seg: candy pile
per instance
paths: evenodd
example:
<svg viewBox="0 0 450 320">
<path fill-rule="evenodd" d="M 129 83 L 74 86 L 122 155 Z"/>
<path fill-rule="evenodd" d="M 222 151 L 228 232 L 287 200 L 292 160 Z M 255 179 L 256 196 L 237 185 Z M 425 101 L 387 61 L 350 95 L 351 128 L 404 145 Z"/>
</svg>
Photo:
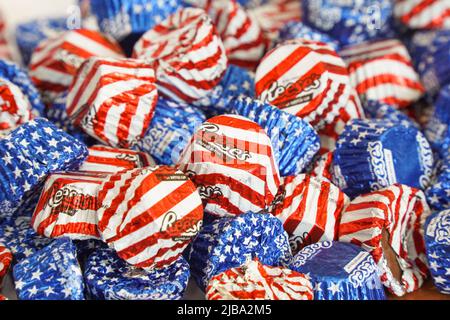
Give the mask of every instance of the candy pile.
<svg viewBox="0 0 450 320">
<path fill-rule="evenodd" d="M 384 300 L 390 294 L 401 296 L 419 289 L 430 274 L 438 291 L 450 293 L 450 21 L 448 0 L 387 0 L 258 0 L 92 0 L 82 2 L 83 24 L 73 27 L 62 17 L 32 21 L 18 26 L 15 34 L 24 67 L 6 59 L 10 56 L 0 52 L 0 116 L 0 287 L 5 276 L 13 276 L 17 298 L 31 300 L 138 299 L 143 300 L 182 299 L 191 278 L 208 299 L 357 300 Z M 0 51 L 2 47 L 4 21 L 0 18 Z"/>
</svg>

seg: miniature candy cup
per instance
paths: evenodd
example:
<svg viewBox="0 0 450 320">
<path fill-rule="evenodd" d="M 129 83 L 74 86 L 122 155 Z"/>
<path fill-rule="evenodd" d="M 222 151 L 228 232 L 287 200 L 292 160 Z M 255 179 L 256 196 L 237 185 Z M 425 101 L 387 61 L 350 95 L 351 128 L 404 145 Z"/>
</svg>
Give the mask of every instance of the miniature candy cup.
<svg viewBox="0 0 450 320">
<path fill-rule="evenodd" d="M 155 165 L 154 160 L 147 154 L 143 152 L 139 152 L 126 149 L 119 149 L 101 145 L 96 145 L 89 148 L 89 152 L 88 156 L 81 166 L 79 171 L 90 172 L 115 173 L 134 169 L 138 168 L 142 168 Z"/>
<path fill-rule="evenodd" d="M 78 70 L 85 60 L 91 57 L 100 57 L 121 58 L 125 56 L 118 44 L 97 31 L 85 29 L 78 29 L 74 30 L 70 30 L 40 43 L 33 53 L 30 65 L 30 75 L 33 81 L 40 91 L 46 103 L 51 103 L 60 94 L 67 90 L 71 84 Z"/>
<path fill-rule="evenodd" d="M 312 162 L 313 158 L 320 149 L 320 143 L 318 135 L 314 130 L 311 125 L 301 119 L 263 102 L 249 98 L 232 99 L 229 104 L 235 111 L 239 115 L 244 116 L 255 122 L 263 128 L 268 134 L 271 139 L 281 176 L 286 176 L 298 174 L 304 172 L 308 165 Z"/>
<path fill-rule="evenodd" d="M 339 139 L 337 148 L 334 152 L 333 165 L 333 182 L 348 195 L 353 198 L 361 194 L 384 188 L 396 183 L 402 183 L 417 188 L 424 189 L 429 185 L 433 167 L 433 155 L 430 147 L 423 134 L 414 127 L 404 125 L 400 123 L 387 122 L 383 120 L 360 120 L 356 119 L 349 122 Z"/>
<path fill-rule="evenodd" d="M 67 101 L 67 112 L 73 123 L 81 128 L 88 134 L 99 141 L 114 147 L 128 148 L 134 144 L 143 137 L 151 122 L 158 98 L 158 94 L 155 84 L 155 73 L 153 65 L 140 60 L 130 59 L 89 58 L 80 68 L 69 90 Z"/>
<path fill-rule="evenodd" d="M 258 260 L 253 260 L 239 267 L 233 268 L 214 276 L 209 282 L 206 292 L 206 298 L 209 300 L 313 300 L 313 288 L 308 278 L 304 275 L 286 268 L 278 267 L 272 267 L 261 264 Z"/>
<path fill-rule="evenodd" d="M 33 113 L 37 116 L 44 115 L 44 105 L 41 99 L 40 93 L 35 86 L 29 76 L 27 71 L 23 69 L 16 64 L 12 62 L 5 60 L 0 60 L 0 77 L 14 84 L 21 89 L 22 93 L 26 95 L 31 104 L 33 109 Z"/>
<path fill-rule="evenodd" d="M 283 179 L 283 184 L 281 188 L 283 196 L 279 203 L 275 205 L 272 214 L 282 221 L 284 228 L 289 236 L 289 241 L 294 254 L 306 246 L 317 242 L 337 240 L 339 223 L 343 211 L 350 202 L 349 198 L 333 184 L 327 180 L 302 174 L 300 175 L 287 177 Z"/>
<path fill-rule="evenodd" d="M 388 104 L 373 100 L 368 100 L 363 103 L 364 110 L 369 119 L 378 119 L 383 120 L 389 122 L 396 122 L 400 123 L 405 126 L 412 126 L 418 128 L 420 127 L 413 119 L 409 117 L 404 113 L 392 106 Z"/>
<path fill-rule="evenodd" d="M 282 28 L 280 32 L 279 39 L 277 42 L 279 44 L 287 40 L 296 39 L 303 39 L 320 42 L 326 43 L 336 51 L 339 51 L 340 47 L 339 43 L 326 34 L 312 28 L 299 21 L 291 21 Z"/>
<path fill-rule="evenodd" d="M 7 248 L 6 248 L 4 244 L 0 243 L 0 286 L 3 278 L 7 273 L 13 257 L 11 251 Z"/>
<path fill-rule="evenodd" d="M 309 275 L 311 281 L 314 287 L 314 299 L 319 300 L 385 300 L 386 296 L 378 274 L 377 266 L 369 253 L 362 249 L 354 245 L 345 243 L 325 241 L 307 246 L 296 255 L 289 267 L 293 270 Z"/>
<path fill-rule="evenodd" d="M 32 119 L 32 108 L 28 99 L 16 85 L 4 79 L 0 79 L 0 100 L 2 104 L 0 111 L 0 134 L 6 134 L 20 125 Z"/>
<path fill-rule="evenodd" d="M 175 101 L 180 102 L 192 103 L 208 95 L 221 80 L 227 68 L 227 60 L 225 48 L 211 20 L 203 10 L 195 8 L 187 8 L 180 10 L 144 34 L 135 46 L 133 56 L 134 58 L 153 61 L 157 64 L 156 71 L 156 77 L 158 81 L 158 89 L 161 94 Z"/>
<path fill-rule="evenodd" d="M 426 1 L 428 0 L 404 0 L 404 1 L 395 1 L 394 14 L 396 19 L 409 28 L 414 29 L 450 29 L 450 3 L 446 0 Z"/>
<path fill-rule="evenodd" d="M 203 208 L 201 199 L 193 183 L 181 172 L 169 167 L 141 168 L 112 175 L 103 183 L 99 196 L 98 224 L 102 238 L 111 248 L 115 249 L 120 257 L 132 265 L 146 270 L 161 269 L 173 263 L 181 256 L 183 251 L 200 230 L 203 217 Z"/>
<path fill-rule="evenodd" d="M 204 226 L 193 242 L 187 255 L 188 261 L 191 267 L 191 273 L 198 286 L 203 290 L 205 290 L 210 279 L 214 276 L 232 268 L 241 266 L 248 261 L 257 257 L 262 264 L 270 266 L 281 266 L 289 264 L 292 258 L 292 254 L 289 246 L 288 237 L 280 221 L 276 218 L 269 214 L 261 213 L 246 213 L 236 217 L 228 217 L 217 219 Z"/>
<path fill-rule="evenodd" d="M 82 274 L 79 264 L 76 257 L 76 247 L 70 239 L 64 238 L 56 240 L 52 243 L 16 265 L 13 270 L 13 273 L 17 295 L 20 300 L 84 300 L 84 286 Z"/>
<path fill-rule="evenodd" d="M 427 258 L 429 263 L 429 268 L 435 285 L 439 291 L 446 294 L 450 294 L 450 214 L 450 210 L 437 212 L 428 217 L 424 228 Z"/>
<path fill-rule="evenodd" d="M 100 235 L 97 227 L 98 193 L 103 182 L 108 177 L 106 174 L 86 173 L 62 173 L 50 175 L 46 181 L 38 203 L 34 212 L 31 223 L 34 229 L 39 234 L 51 238 L 67 237 L 75 240 L 100 239 Z"/>
<path fill-rule="evenodd" d="M 383 40 L 361 43 L 343 48 L 339 53 L 347 63 L 351 82 L 362 100 L 369 99 L 392 105 L 398 108 L 406 108 L 419 99 L 425 91 L 423 86 L 420 81 L 419 76 L 414 69 L 412 63 L 411 58 L 405 46 L 398 39 Z"/>
<path fill-rule="evenodd" d="M 235 115 L 225 115 L 208 119 L 194 136 L 182 155 L 178 164 L 179 168 L 188 175 L 197 187 L 205 205 L 205 211 L 220 216 L 229 216 L 238 215 L 249 211 L 258 212 L 266 209 L 272 202 L 277 194 L 280 183 L 279 171 L 274 158 L 271 141 L 264 130 L 254 122 L 244 117 Z"/>
<path fill-rule="evenodd" d="M 404 185 L 396 184 L 388 188 L 363 195 L 358 197 L 351 202 L 342 215 L 339 230 L 339 241 L 352 243 L 362 247 L 371 253 L 380 271 L 382 283 L 395 295 L 401 296 L 406 293 L 415 291 L 421 287 L 428 272 L 423 231 L 423 226 L 426 218 L 430 215 L 430 211 L 422 191 Z"/>
<path fill-rule="evenodd" d="M 185 259 L 181 257 L 168 267 L 158 270 L 147 271 L 133 267 L 118 257 L 114 250 L 110 249 L 98 249 L 91 254 L 85 264 L 85 270 L 84 277 L 87 289 L 92 299 L 99 300 L 180 300 L 183 296 L 190 276 L 189 265 Z"/>
</svg>

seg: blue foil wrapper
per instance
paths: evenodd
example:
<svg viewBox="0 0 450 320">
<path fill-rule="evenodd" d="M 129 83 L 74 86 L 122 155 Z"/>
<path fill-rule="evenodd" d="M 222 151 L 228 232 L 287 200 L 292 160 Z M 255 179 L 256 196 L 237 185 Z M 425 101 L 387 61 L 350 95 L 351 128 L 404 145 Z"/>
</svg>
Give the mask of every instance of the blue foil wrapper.
<svg viewBox="0 0 450 320">
<path fill-rule="evenodd" d="M 217 219 L 206 225 L 205 225 L 192 244 L 188 256 L 188 260 L 191 267 L 191 273 L 196 282 L 201 289 L 205 290 L 210 279 L 214 276 L 229 269 L 243 265 L 247 261 L 256 258 L 263 264 L 271 266 L 281 266 L 289 264 L 292 258 L 292 255 L 287 235 L 280 220 L 271 215 L 262 213 L 246 213 L 237 217 L 223 218 Z"/>
<path fill-rule="evenodd" d="M 420 127 L 415 121 L 399 110 L 390 105 L 374 100 L 367 100 L 362 103 L 365 113 L 368 118 L 374 119 L 378 119 L 396 123 L 400 123 L 405 126 L 412 126 L 418 128 Z"/>
<path fill-rule="evenodd" d="M 438 46 L 450 41 L 450 30 L 422 30 L 414 32 L 410 37 L 404 37 L 403 39 L 407 46 L 410 54 L 416 67 L 417 67 L 420 62 L 423 58 L 426 53 L 430 52 L 434 52 Z"/>
<path fill-rule="evenodd" d="M 3 139 L 0 140 L 0 158 L 4 160 L 0 164 L 0 212 L 4 214 L 14 212 L 18 207 L 26 194 L 36 191 L 43 180 L 48 174 L 59 171 L 70 171 L 78 169 L 87 156 L 88 152 L 87 148 L 84 144 L 58 128 L 44 118 L 39 118 L 30 121 L 16 129 Z"/>
<path fill-rule="evenodd" d="M 450 152 L 448 152 L 443 158 L 438 161 L 437 166 L 436 174 L 431 183 L 429 188 L 425 192 L 426 198 L 427 196 L 427 201 L 431 208 L 438 211 L 450 209 Z"/>
<path fill-rule="evenodd" d="M 353 244 L 337 242 L 321 242 L 304 247 L 294 258 L 293 263 L 289 266 L 292 270 L 303 273 L 309 276 L 314 287 L 314 300 L 385 300 L 386 298 L 384 289 L 379 277 L 378 268 L 370 253 Z"/>
<path fill-rule="evenodd" d="M 189 266 L 186 260 L 182 257 L 166 268 L 149 272 L 132 266 L 118 257 L 114 250 L 108 248 L 95 251 L 87 260 L 84 275 L 87 288 L 91 298 L 98 300 L 179 300 L 183 297 L 190 275 Z"/>
<path fill-rule="evenodd" d="M 67 23 L 67 17 L 60 17 L 58 18 L 40 19 L 34 20 L 18 25 L 16 29 L 16 41 L 21 54 L 23 63 L 26 65 L 30 64 L 32 54 L 33 52 L 40 42 L 49 38 L 56 36 L 60 33 L 68 30 Z"/>
<path fill-rule="evenodd" d="M 336 51 L 338 51 L 340 47 L 339 42 L 338 42 L 328 35 L 312 28 L 302 23 L 302 22 L 293 21 L 288 23 L 280 30 L 280 34 L 278 43 L 288 40 L 295 39 L 304 39 L 322 42 L 326 43 L 332 47 Z"/>
<path fill-rule="evenodd" d="M 445 210 L 447 211 L 438 212 L 431 215 L 427 218 L 424 229 L 425 237 L 426 251 L 429 263 L 429 268 L 435 285 L 441 293 L 450 294 L 450 210 Z"/>
<path fill-rule="evenodd" d="M 229 104 L 231 99 L 238 97 L 255 97 L 255 80 L 253 73 L 245 69 L 230 64 L 225 74 L 221 81 L 208 96 L 195 102 L 196 106 L 200 107 L 208 118 L 227 113 L 231 113 L 232 109 Z"/>
<path fill-rule="evenodd" d="M 319 150 L 320 148 L 320 140 L 318 135 L 310 124 L 300 118 L 287 113 L 269 104 L 256 100 L 247 97 L 234 99 L 230 101 L 230 105 L 237 114 L 244 116 L 254 121 L 264 129 L 271 139 L 275 157 L 278 162 L 281 176 L 287 176 L 300 174 L 306 170 Z"/>
<path fill-rule="evenodd" d="M 181 4 L 181 0 L 168 0 L 164 1 L 156 0 L 90 0 L 91 13 L 97 17 L 98 23 L 101 31 L 112 36 L 117 40 L 122 40 L 126 37 L 135 34 L 141 35 L 158 24 L 177 11 Z"/>
<path fill-rule="evenodd" d="M 27 72 L 16 64 L 12 62 L 0 59 L 0 78 L 3 78 L 13 83 L 20 88 L 24 95 L 27 96 L 31 104 L 33 111 L 36 116 L 44 115 L 44 105 L 41 99 L 40 93 L 34 85 Z"/>
<path fill-rule="evenodd" d="M 70 239 L 66 238 L 61 238 L 54 241 L 49 245 L 17 264 L 13 269 L 13 273 L 17 295 L 20 300 L 84 300 L 84 284 L 81 270 L 76 257 L 76 247 Z"/>
<path fill-rule="evenodd" d="M 422 133 L 414 127 L 402 125 L 401 123 L 388 122 L 383 120 L 370 120 L 356 119 L 350 121 L 339 138 L 333 159 L 333 180 L 349 197 L 355 197 L 359 195 L 384 188 L 396 183 L 400 183 L 420 189 L 425 189 L 430 183 L 434 161 L 433 154 L 428 142 Z"/>
<path fill-rule="evenodd" d="M 149 154 L 155 159 L 158 164 L 165 165 L 172 165 L 177 163 L 181 154 L 193 135 L 206 119 L 205 115 L 195 107 L 189 105 L 171 101 L 164 98 L 159 98 L 151 123 L 144 137 L 137 142 L 132 149 L 145 152 Z"/>
<path fill-rule="evenodd" d="M 330 35 L 334 39 L 338 40 L 341 45 L 357 44 L 368 40 L 383 39 L 396 36 L 393 25 L 394 20 L 393 15 L 393 4 L 391 0 L 351 0 L 347 1 L 335 0 L 303 0 L 302 3 L 304 23 Z"/>
</svg>

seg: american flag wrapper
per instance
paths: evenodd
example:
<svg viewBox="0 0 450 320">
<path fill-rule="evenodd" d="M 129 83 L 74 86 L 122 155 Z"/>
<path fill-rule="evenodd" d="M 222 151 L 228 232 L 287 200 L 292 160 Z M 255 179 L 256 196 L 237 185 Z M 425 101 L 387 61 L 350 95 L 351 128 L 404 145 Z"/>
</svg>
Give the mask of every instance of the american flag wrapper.
<svg viewBox="0 0 450 320">
<path fill-rule="evenodd" d="M 91 172 L 118 173 L 117 172 L 130 170 L 138 168 L 142 168 L 155 165 L 154 161 L 147 153 L 125 149 L 121 149 L 100 145 L 95 145 L 88 149 L 89 153 L 88 156 L 79 169 L 80 171 Z"/>
<path fill-rule="evenodd" d="M 395 2 L 394 13 L 396 18 L 410 29 L 450 29 L 450 3 L 446 0 L 436 0 L 432 1 L 428 0 L 398 0 Z"/>
<path fill-rule="evenodd" d="M 142 138 L 150 124 L 158 98 L 158 94 L 155 84 L 155 73 L 153 65 L 140 60 L 125 59 L 89 58 L 80 68 L 70 88 L 67 100 L 67 112 L 73 123 L 81 128 L 88 134 L 99 141 L 114 147 L 120 147 L 127 148 L 135 144 L 137 140 Z"/>
<path fill-rule="evenodd" d="M 275 205 L 272 214 L 281 220 L 285 229 L 289 236 L 290 245 L 294 254 L 307 245 L 323 241 L 330 241 L 337 240 L 339 223 L 341 215 L 346 206 L 349 204 L 350 200 L 347 196 L 328 180 L 303 174 L 300 175 L 287 177 L 283 179 L 282 192 L 283 196 L 279 203 Z"/>
<path fill-rule="evenodd" d="M 353 200 L 342 215 L 339 231 L 339 241 L 352 243 L 362 247 L 371 253 L 380 270 L 382 283 L 395 295 L 401 296 L 408 292 L 412 292 L 420 288 L 427 276 L 428 270 L 425 248 L 423 229 L 424 221 L 431 213 L 422 191 L 400 184 L 396 184 L 387 188 L 360 196 Z"/>
<path fill-rule="evenodd" d="M 95 251 L 89 256 L 85 264 L 84 280 L 91 299 L 98 300 L 180 300 L 182 299 L 187 286 L 190 274 L 189 265 L 185 259 L 181 257 L 172 264 L 164 269 L 147 271 L 133 266 L 118 257 L 115 251 L 109 248 L 103 249 L 103 248 Z"/>
<path fill-rule="evenodd" d="M 182 172 L 169 167 L 148 167 L 141 169 L 137 169 L 112 175 L 104 183 L 99 194 L 99 200 L 98 221 L 102 239 L 107 242 L 110 247 L 116 250 L 119 256 L 134 266 L 148 270 L 163 268 L 171 264 L 179 258 L 192 239 L 200 230 L 203 217 L 203 208 L 201 199 L 194 185 Z"/>
<path fill-rule="evenodd" d="M 4 79 L 0 79 L 0 133 L 5 134 L 33 118 L 31 105 L 28 99 L 16 85 Z"/>
<path fill-rule="evenodd" d="M 209 300 L 313 300 L 314 295 L 312 285 L 308 278 L 302 274 L 283 267 L 274 267 L 263 265 L 257 260 L 253 260 L 239 267 L 230 269 L 213 277 L 209 282 L 206 292 L 206 298 Z"/>
<path fill-rule="evenodd" d="M 97 227 L 98 193 L 103 182 L 107 178 L 107 174 L 91 173 L 61 173 L 50 175 L 45 182 L 44 187 L 32 218 L 31 222 L 34 229 L 38 234 L 51 238 L 68 237 L 75 240 L 100 239 L 100 235 Z"/>
<path fill-rule="evenodd" d="M 339 53 L 348 65 L 351 83 L 355 88 L 362 100 L 374 100 L 396 106 L 399 108 L 406 108 L 416 101 L 420 99 L 425 90 L 412 64 L 411 58 L 405 46 L 397 39 L 385 40 L 361 43 L 343 48 Z"/>
<path fill-rule="evenodd" d="M 322 179 L 326 179 L 330 181 L 332 181 L 332 176 L 333 156 L 333 152 L 328 152 L 315 159 L 316 160 L 311 168 L 310 175 L 313 177 L 318 177 Z"/>
<path fill-rule="evenodd" d="M 1 281 L 8 271 L 10 265 L 13 257 L 11 251 L 7 248 L 6 248 L 4 244 L 0 243 L 0 284 L 1 282 Z"/>
<path fill-rule="evenodd" d="M 194 136 L 182 155 L 178 164 L 180 169 L 188 175 L 198 188 L 205 205 L 205 210 L 219 216 L 232 216 L 247 212 L 259 212 L 271 204 L 277 194 L 280 181 L 278 167 L 275 161 L 271 141 L 264 130 L 254 122 L 245 117 L 234 115 L 225 115 L 212 118 L 205 122 Z"/>
<path fill-rule="evenodd" d="M 69 88 L 78 70 L 85 60 L 91 57 L 98 57 L 121 58 L 125 56 L 117 43 L 96 31 L 84 29 L 77 29 L 68 31 L 40 43 L 33 53 L 30 64 L 30 75 L 33 81 L 42 94 L 45 101 L 50 102 L 54 100 L 56 96 Z"/>
<path fill-rule="evenodd" d="M 228 59 L 231 64 L 252 69 L 255 68 L 264 54 L 268 45 L 268 41 L 265 36 L 257 20 L 252 16 L 248 14 L 246 10 L 242 8 L 236 0 L 186 0 L 190 4 L 206 11 L 213 22 L 222 40 L 227 53 Z"/>
<path fill-rule="evenodd" d="M 227 62 L 226 51 L 213 23 L 204 10 L 196 8 L 188 8 L 180 10 L 144 34 L 134 47 L 133 58 L 155 61 L 157 65 L 156 72 L 158 83 L 158 90 L 165 96 L 175 101 L 182 101 L 191 103 L 208 95 L 221 80 L 227 68 Z"/>
</svg>

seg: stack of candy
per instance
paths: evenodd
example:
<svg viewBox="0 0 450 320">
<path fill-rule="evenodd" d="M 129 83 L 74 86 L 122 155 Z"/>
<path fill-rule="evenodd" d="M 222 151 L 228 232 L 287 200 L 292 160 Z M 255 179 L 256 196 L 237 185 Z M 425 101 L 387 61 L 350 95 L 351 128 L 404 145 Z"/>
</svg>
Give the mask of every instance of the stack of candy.
<svg viewBox="0 0 450 320">
<path fill-rule="evenodd" d="M 382 300 L 419 290 L 430 274 L 438 291 L 450 294 L 450 68 L 450 18 L 448 1 L 395 0 L 200 0 L 79 0 L 83 19 L 77 27 L 62 18 L 46 18 L 17 26 L 16 38 L 24 68 L 0 55 L 0 294 L 4 277 L 13 277 L 17 298 L 29 300 L 183 300 L 190 278 L 209 300 Z M 2 46 L 4 20 L 0 18 L 0 50 Z"/>
</svg>

